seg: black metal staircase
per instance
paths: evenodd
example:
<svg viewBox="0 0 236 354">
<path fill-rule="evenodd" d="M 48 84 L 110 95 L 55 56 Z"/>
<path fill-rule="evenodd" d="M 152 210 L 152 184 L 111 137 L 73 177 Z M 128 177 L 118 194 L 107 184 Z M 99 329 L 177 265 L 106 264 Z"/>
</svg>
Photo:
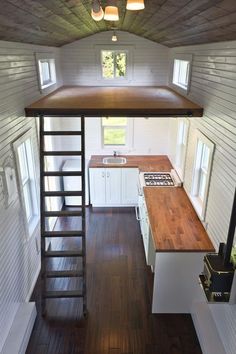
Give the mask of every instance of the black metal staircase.
<svg viewBox="0 0 236 354">
<path fill-rule="evenodd" d="M 46 315 L 46 300 L 60 298 L 82 298 L 83 302 L 83 315 L 87 316 L 86 289 L 86 243 L 85 204 L 85 155 L 84 122 L 84 117 L 80 118 L 81 122 L 80 131 L 45 131 L 44 126 L 45 120 L 45 116 L 40 116 L 40 186 L 41 218 L 41 266 L 42 288 L 42 314 Z M 81 146 L 80 150 L 76 151 L 45 151 L 45 136 L 66 136 L 80 136 Z M 45 156 L 80 156 L 81 162 L 81 170 L 77 171 L 46 171 Z M 81 190 L 67 191 L 57 191 L 45 190 L 45 177 L 63 177 L 66 176 L 73 176 L 81 178 Z M 75 210 L 47 210 L 45 200 L 48 197 L 65 197 L 68 196 L 81 196 L 81 205 Z M 81 218 L 80 228 L 75 230 L 68 230 L 63 227 L 61 231 L 49 230 L 46 226 L 46 219 L 52 217 L 76 217 Z M 48 280 L 54 278 L 79 278 L 82 282 L 82 288 L 80 285 L 79 289 L 69 289 L 57 290 L 48 288 Z M 49 269 L 47 261 L 58 257 L 66 259 L 68 257 L 75 257 L 80 259 L 81 269 Z M 71 249 L 53 250 L 46 245 L 46 239 L 55 238 L 65 239 L 73 237 L 80 240 L 80 247 Z"/>
</svg>

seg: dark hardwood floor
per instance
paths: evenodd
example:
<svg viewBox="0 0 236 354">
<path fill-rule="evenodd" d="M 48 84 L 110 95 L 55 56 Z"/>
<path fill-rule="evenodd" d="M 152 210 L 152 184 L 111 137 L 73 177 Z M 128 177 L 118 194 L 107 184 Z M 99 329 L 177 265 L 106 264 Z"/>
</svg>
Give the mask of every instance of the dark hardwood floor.
<svg viewBox="0 0 236 354">
<path fill-rule="evenodd" d="M 144 252 L 139 227 L 135 218 L 134 210 L 130 208 L 88 208 L 87 213 L 87 282 L 88 308 L 89 314 L 87 320 L 81 318 L 82 308 L 80 299 L 73 299 L 47 300 L 48 315 L 44 318 L 40 315 L 40 281 L 37 282 L 32 298 L 37 304 L 38 315 L 27 350 L 27 354 L 142 354 L 202 354 L 190 315 L 151 315 L 152 274 L 145 264 Z M 68 259 L 67 261 L 55 260 L 51 267 L 66 267 L 70 269 L 76 266 L 75 259 Z M 52 281 L 52 287 L 73 287 L 76 283 L 63 279 Z M 76 241 L 67 239 L 65 243 L 61 243 L 58 247 L 68 248 L 70 244 L 76 245 Z M 56 225 L 59 230 L 65 223 L 73 224 L 77 220 L 73 217 L 73 221 L 64 220 Z"/>
</svg>

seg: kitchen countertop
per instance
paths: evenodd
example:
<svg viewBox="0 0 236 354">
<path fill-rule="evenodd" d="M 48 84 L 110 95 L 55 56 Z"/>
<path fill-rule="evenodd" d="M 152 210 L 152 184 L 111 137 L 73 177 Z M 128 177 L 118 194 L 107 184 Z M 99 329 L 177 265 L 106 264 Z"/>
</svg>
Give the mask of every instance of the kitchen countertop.
<svg viewBox="0 0 236 354">
<path fill-rule="evenodd" d="M 154 245 L 156 252 L 214 252 L 215 250 L 212 243 L 196 213 L 185 191 L 182 187 L 144 187 L 144 193 L 149 219 Z M 89 168 L 139 168 L 140 172 L 147 171 L 169 171 L 173 168 L 167 156 L 165 155 L 119 155 L 127 158 L 127 163 L 122 165 L 103 164 L 103 158 L 110 155 L 92 155 L 89 164 Z"/>
<path fill-rule="evenodd" d="M 213 245 L 209 238 L 209 237 L 197 215 L 185 191 L 182 187 L 144 187 L 144 193 L 154 245 L 156 252 L 215 252 Z"/>
<path fill-rule="evenodd" d="M 105 164 L 102 162 L 103 158 L 109 156 L 113 155 L 92 155 L 89 164 L 89 168 L 139 168 L 140 171 L 169 171 L 173 168 L 167 156 L 165 155 L 117 155 L 120 157 L 125 157 L 128 161 L 124 164 Z"/>
</svg>

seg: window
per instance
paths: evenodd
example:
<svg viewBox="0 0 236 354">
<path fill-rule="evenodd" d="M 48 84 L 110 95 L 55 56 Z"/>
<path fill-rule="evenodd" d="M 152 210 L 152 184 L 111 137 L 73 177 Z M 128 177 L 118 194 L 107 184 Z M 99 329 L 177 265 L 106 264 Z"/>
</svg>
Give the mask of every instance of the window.
<svg viewBox="0 0 236 354">
<path fill-rule="evenodd" d="M 176 85 L 186 93 L 187 90 L 188 92 L 190 80 L 190 73 L 191 59 L 192 59 L 191 55 L 183 55 L 179 56 L 177 55 L 173 63 L 173 69 L 172 84 Z"/>
<path fill-rule="evenodd" d="M 127 52 L 125 51 L 113 50 L 102 50 L 101 52 L 102 74 L 103 79 L 121 79 L 126 77 L 127 71 Z"/>
<path fill-rule="evenodd" d="M 41 92 L 50 87 L 56 83 L 56 76 L 55 59 L 50 55 L 46 53 L 38 54 L 40 53 L 36 54 L 36 58 L 38 70 L 39 84 Z"/>
<path fill-rule="evenodd" d="M 191 199 L 196 210 L 200 218 L 204 221 L 206 208 L 208 194 L 210 174 L 211 174 L 211 168 L 214 149 L 214 144 L 206 137 L 202 133 L 198 131 L 197 135 L 197 139 L 195 156 L 195 160 L 193 174 L 193 178 L 191 192 Z"/>
<path fill-rule="evenodd" d="M 102 136 L 103 146 L 106 147 L 115 146 L 122 147 L 126 147 L 131 144 L 130 143 L 130 124 L 132 120 L 132 118 L 114 118 L 108 117 L 106 118 L 102 118 Z"/>
<path fill-rule="evenodd" d="M 25 224 L 26 224 L 28 236 L 32 235 L 34 230 L 38 223 L 39 219 L 39 212 L 37 192 L 36 179 L 35 167 L 32 150 L 31 139 L 29 134 L 25 134 L 14 143 L 14 148 L 17 165 L 18 181 L 21 197 L 22 202 L 24 209 Z"/>
<path fill-rule="evenodd" d="M 185 161 L 186 155 L 187 145 L 188 133 L 189 123 L 187 119 L 182 119 L 178 118 L 178 127 L 177 136 L 176 153 L 175 164 L 175 168 L 180 178 L 183 180 L 184 176 Z"/>
</svg>

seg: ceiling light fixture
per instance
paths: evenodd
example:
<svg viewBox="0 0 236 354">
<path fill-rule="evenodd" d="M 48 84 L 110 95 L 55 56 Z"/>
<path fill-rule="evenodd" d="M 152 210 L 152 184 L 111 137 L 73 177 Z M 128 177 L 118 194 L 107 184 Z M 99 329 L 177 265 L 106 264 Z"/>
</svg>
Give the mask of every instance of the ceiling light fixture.
<svg viewBox="0 0 236 354">
<path fill-rule="evenodd" d="M 119 19 L 119 13 L 117 5 L 117 1 L 115 0 L 108 0 L 105 9 L 104 19 L 108 21 L 118 21 Z"/>
<path fill-rule="evenodd" d="M 115 42 L 118 40 L 115 30 L 114 29 L 112 37 L 112 41 Z"/>
<path fill-rule="evenodd" d="M 127 0 L 126 9 L 129 10 L 141 10 L 145 8 L 144 1 L 145 0 Z"/>
<path fill-rule="evenodd" d="M 96 21 L 98 21 L 102 20 L 104 16 L 104 12 L 101 6 L 101 4 L 99 0 L 93 0 L 92 5 L 91 14 L 92 18 Z"/>
</svg>

